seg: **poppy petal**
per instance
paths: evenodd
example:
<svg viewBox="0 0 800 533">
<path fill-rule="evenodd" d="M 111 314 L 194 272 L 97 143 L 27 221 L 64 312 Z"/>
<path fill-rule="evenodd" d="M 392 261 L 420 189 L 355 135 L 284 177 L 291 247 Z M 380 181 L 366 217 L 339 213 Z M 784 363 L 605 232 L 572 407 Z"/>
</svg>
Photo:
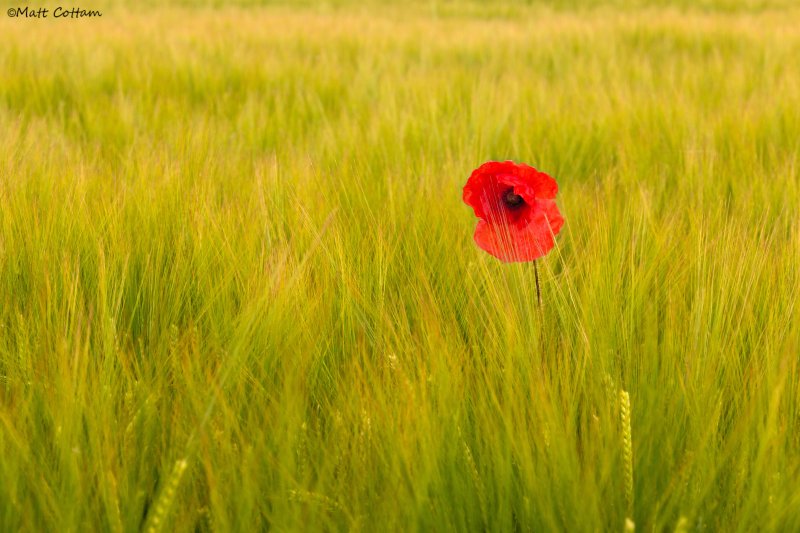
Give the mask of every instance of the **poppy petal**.
<svg viewBox="0 0 800 533">
<path fill-rule="evenodd" d="M 535 260 L 549 253 L 554 246 L 554 235 L 558 233 L 563 225 L 563 219 L 553 204 L 554 212 L 548 215 L 538 209 L 536 219 L 522 229 L 511 225 L 493 224 L 479 219 L 474 235 L 475 242 L 482 249 L 497 258 L 505 262 L 526 262 Z M 553 220 L 549 224 L 548 220 Z"/>
<path fill-rule="evenodd" d="M 563 227 L 564 221 L 554 201 L 558 188 L 554 178 L 523 163 L 488 161 L 473 171 L 464 187 L 463 201 L 472 207 L 479 220 L 473 237 L 478 246 L 504 262 L 532 261 L 548 253 L 554 246 L 554 237 Z M 509 190 L 523 199 L 524 203 L 509 203 L 508 196 Z"/>
</svg>

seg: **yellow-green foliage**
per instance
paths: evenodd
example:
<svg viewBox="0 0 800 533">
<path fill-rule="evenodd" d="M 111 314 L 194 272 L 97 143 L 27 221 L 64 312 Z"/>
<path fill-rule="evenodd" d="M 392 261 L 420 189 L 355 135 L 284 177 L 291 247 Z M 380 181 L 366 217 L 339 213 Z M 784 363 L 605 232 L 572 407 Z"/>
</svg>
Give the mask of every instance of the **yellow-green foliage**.
<svg viewBox="0 0 800 533">
<path fill-rule="evenodd" d="M 71 21 L 0 19 L 0 531 L 135 531 L 152 527 L 165 531 L 442 531 L 446 530 L 561 531 L 788 531 L 800 531 L 800 109 L 800 12 L 785 1 L 681 2 L 602 3 L 576 0 L 544 5 L 441 2 L 360 6 L 353 1 L 294 7 L 162 7 L 103 2 L 104 17 Z M 540 263 L 544 310 L 537 311 L 533 265 L 502 265 L 476 248 L 470 238 L 476 221 L 459 196 L 468 174 L 484 160 L 509 158 L 533 164 L 556 177 L 565 224 L 556 249 Z M 633 454 L 620 443 L 625 431 L 635 439 Z"/>
</svg>

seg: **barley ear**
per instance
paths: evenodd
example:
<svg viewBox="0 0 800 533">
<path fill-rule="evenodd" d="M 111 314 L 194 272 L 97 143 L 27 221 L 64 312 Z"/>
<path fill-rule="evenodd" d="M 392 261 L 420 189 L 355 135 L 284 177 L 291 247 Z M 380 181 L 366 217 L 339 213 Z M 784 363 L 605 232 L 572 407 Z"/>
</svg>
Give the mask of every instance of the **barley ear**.
<svg viewBox="0 0 800 533">
<path fill-rule="evenodd" d="M 186 459 L 181 459 L 176 462 L 172 474 L 168 480 L 157 501 L 155 506 L 147 528 L 147 533 L 156 533 L 162 529 L 164 521 L 168 514 L 171 506 L 174 500 L 175 494 L 184 473 L 188 465 Z"/>
<path fill-rule="evenodd" d="M 620 394 L 620 411 L 622 431 L 622 446 L 623 448 L 625 493 L 628 516 L 632 515 L 633 511 L 633 459 L 632 444 L 631 421 L 631 410 L 629 393 L 621 389 Z"/>
<path fill-rule="evenodd" d="M 631 518 L 627 518 L 626 517 L 624 526 L 623 533 L 634 533 L 635 531 L 635 524 Z"/>
</svg>

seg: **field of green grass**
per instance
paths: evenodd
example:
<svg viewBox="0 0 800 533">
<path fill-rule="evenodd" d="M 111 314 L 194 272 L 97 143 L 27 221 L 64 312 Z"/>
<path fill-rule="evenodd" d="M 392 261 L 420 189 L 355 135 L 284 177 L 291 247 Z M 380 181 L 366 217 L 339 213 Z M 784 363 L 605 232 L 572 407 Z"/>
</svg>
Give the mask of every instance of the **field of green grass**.
<svg viewBox="0 0 800 533">
<path fill-rule="evenodd" d="M 0 531 L 624 531 L 799 531 L 800 514 L 800 8 L 776 1 L 646 3 L 573 1 L 556 4 L 446 2 L 360 6 L 354 2 L 281 6 L 97 3 L 104 17 L 69 21 L 0 17 Z M 544 306 L 538 311 L 532 264 L 501 264 L 473 244 L 474 214 L 461 200 L 461 189 L 473 168 L 489 159 L 524 161 L 556 177 L 565 225 L 551 254 L 539 261 Z"/>
</svg>

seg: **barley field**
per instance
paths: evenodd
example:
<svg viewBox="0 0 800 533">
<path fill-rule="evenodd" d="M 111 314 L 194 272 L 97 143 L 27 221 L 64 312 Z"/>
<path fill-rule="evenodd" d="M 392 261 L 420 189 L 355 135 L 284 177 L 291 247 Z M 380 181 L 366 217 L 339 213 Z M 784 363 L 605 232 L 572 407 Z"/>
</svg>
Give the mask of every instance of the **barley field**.
<svg viewBox="0 0 800 533">
<path fill-rule="evenodd" d="M 136 3 L 119 0 L 77 6 L 102 10 L 102 17 L 72 20 L 0 17 L 0 531 L 677 531 L 799 531 L 800 518 L 800 5 L 768 0 L 497 2 L 208 2 Z M 475 217 L 460 195 L 471 170 L 491 159 L 527 162 L 559 181 L 557 202 L 566 222 L 550 255 L 538 261 L 543 305 L 538 308 L 532 263 L 503 264 L 474 246 Z"/>
</svg>

